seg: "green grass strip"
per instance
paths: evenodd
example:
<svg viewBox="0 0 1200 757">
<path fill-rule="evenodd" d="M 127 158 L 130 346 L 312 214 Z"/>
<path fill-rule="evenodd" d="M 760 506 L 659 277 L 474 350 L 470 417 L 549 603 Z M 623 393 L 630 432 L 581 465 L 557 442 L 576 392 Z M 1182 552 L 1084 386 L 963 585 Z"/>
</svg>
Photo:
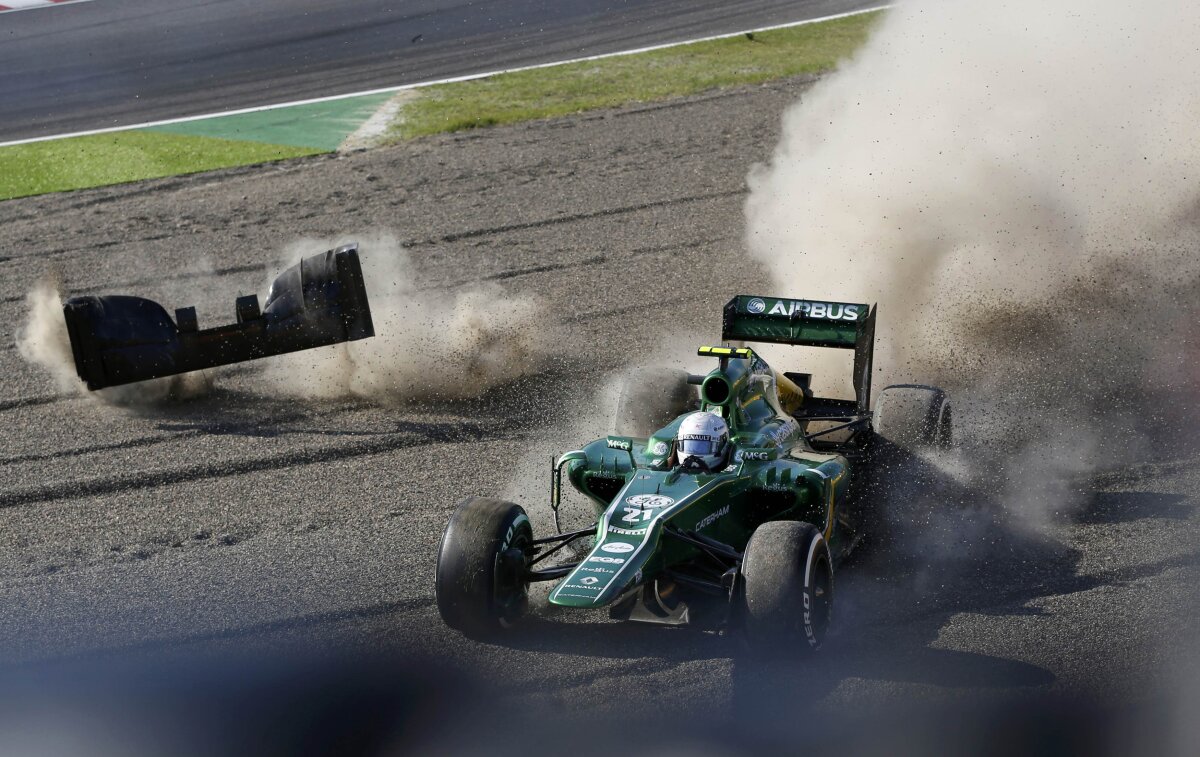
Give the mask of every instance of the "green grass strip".
<svg viewBox="0 0 1200 757">
<path fill-rule="evenodd" d="M 144 131 L 128 131 L 19 145 L 0 148 L 0 200 L 51 192 L 86 188 L 258 163 L 321 153 L 320 149 Z"/>
<path fill-rule="evenodd" d="M 657 101 L 721 88 L 827 71 L 855 52 L 863 43 L 881 14 L 869 13 L 818 23 L 736 37 L 690 44 L 630 55 L 498 75 L 494 77 L 422 88 L 420 97 L 404 106 L 388 134 L 394 140 L 565 115 L 593 109 L 615 107 L 635 102 Z"/>
</svg>

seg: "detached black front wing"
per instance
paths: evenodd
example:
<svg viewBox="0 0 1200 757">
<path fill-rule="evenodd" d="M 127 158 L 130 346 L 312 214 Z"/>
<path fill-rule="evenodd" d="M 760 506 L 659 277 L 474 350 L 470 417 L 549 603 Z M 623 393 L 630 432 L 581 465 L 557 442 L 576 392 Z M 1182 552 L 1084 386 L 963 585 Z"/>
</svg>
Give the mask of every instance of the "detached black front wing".
<svg viewBox="0 0 1200 757">
<path fill-rule="evenodd" d="M 306 258 L 281 273 L 272 284 L 264 308 L 260 308 L 257 295 L 240 296 L 236 302 L 237 323 L 200 330 L 194 306 L 177 309 L 173 320 L 162 306 L 148 299 L 128 296 L 87 296 L 70 298 L 64 305 L 64 314 L 78 376 L 93 390 L 371 337 L 374 331 L 356 244 L 349 245 Z"/>
</svg>

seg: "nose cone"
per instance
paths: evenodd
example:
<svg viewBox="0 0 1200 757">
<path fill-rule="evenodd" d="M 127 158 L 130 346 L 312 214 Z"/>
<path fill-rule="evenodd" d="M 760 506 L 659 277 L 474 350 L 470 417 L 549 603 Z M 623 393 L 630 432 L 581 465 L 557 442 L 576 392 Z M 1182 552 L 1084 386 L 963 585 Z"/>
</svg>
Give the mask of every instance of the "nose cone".
<svg viewBox="0 0 1200 757">
<path fill-rule="evenodd" d="M 549 600 L 551 604 L 570 607 L 600 607 L 611 603 L 643 579 L 643 568 L 657 553 L 663 525 L 673 512 L 684 506 L 686 498 L 697 491 L 696 477 L 684 476 L 669 484 L 670 473 L 644 470 L 639 471 L 616 497 L 599 521 L 595 546 L 581 562 L 550 593 Z"/>
<path fill-rule="evenodd" d="M 577 567 L 556 586 L 549 596 L 550 603 L 558 606 L 582 608 L 593 608 L 606 606 L 624 594 L 625 590 L 638 584 L 641 579 L 642 568 L 654 553 L 657 534 L 653 540 L 648 539 L 650 528 L 624 530 L 643 532 L 639 534 L 616 534 L 596 545 Z"/>
</svg>

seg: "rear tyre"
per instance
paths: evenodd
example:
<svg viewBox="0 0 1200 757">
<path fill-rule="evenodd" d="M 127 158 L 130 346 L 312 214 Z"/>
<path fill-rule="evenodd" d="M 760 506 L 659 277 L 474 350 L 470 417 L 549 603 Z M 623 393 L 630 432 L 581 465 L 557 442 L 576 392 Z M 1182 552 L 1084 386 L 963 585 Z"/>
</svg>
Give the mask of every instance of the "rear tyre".
<svg viewBox="0 0 1200 757">
<path fill-rule="evenodd" d="M 758 527 L 747 544 L 741 568 L 742 587 L 739 612 L 742 628 L 751 651 L 761 656 L 789 656 L 816 651 L 824 641 L 830 621 L 833 596 L 833 580 L 832 563 L 827 544 L 819 530 L 811 524 L 791 521 L 767 522 Z"/>
<path fill-rule="evenodd" d="M 695 408 L 698 395 L 694 387 L 687 382 L 688 374 L 682 370 L 652 367 L 638 369 L 624 379 L 621 387 L 612 429 L 613 435 L 643 438 L 648 437 L 668 424 L 677 417 Z"/>
<path fill-rule="evenodd" d="M 952 420 L 951 405 L 947 394 L 941 388 L 919 385 L 892 385 L 882 390 L 876 402 L 874 424 L 875 431 L 893 444 L 908 451 L 948 448 L 952 442 Z"/>
<path fill-rule="evenodd" d="M 440 544 L 435 577 L 436 599 L 439 613 L 447 625 L 473 638 L 490 638 L 510 628 L 525 611 L 528 601 L 528 582 L 525 577 L 527 562 L 526 552 L 533 542 L 532 527 L 525 511 L 518 505 L 492 498 L 470 497 L 460 503 L 445 531 Z"/>
</svg>

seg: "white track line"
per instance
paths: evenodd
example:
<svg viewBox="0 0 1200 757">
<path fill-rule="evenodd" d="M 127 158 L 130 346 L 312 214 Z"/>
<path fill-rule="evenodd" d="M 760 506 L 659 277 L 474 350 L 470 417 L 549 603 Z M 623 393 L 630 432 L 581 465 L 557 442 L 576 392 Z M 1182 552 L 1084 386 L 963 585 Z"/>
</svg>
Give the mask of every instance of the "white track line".
<svg viewBox="0 0 1200 757">
<path fill-rule="evenodd" d="M 195 116 L 184 117 L 40 137 L 0 142 L 0 147 L 12 146 L 61 139 L 102 134 L 198 121 L 226 116 L 241 115 L 298 106 L 335 101 L 370 95 L 389 93 L 437 85 L 480 79 L 503 74 L 539 69 L 629 55 L 703 42 L 735 37 L 750 33 L 757 33 L 818 23 L 884 10 L 893 7 L 888 4 L 865 9 L 822 17 L 676 42 L 659 44 L 635 49 L 525 66 L 363 91 L 218 112 Z M 66 0 L 70 2 L 86 2 L 90 0 Z"/>
<path fill-rule="evenodd" d="M 85 2 L 89 2 L 91 0 L 0 0 L 0 13 L 12 12 L 74 4 Z"/>
</svg>

